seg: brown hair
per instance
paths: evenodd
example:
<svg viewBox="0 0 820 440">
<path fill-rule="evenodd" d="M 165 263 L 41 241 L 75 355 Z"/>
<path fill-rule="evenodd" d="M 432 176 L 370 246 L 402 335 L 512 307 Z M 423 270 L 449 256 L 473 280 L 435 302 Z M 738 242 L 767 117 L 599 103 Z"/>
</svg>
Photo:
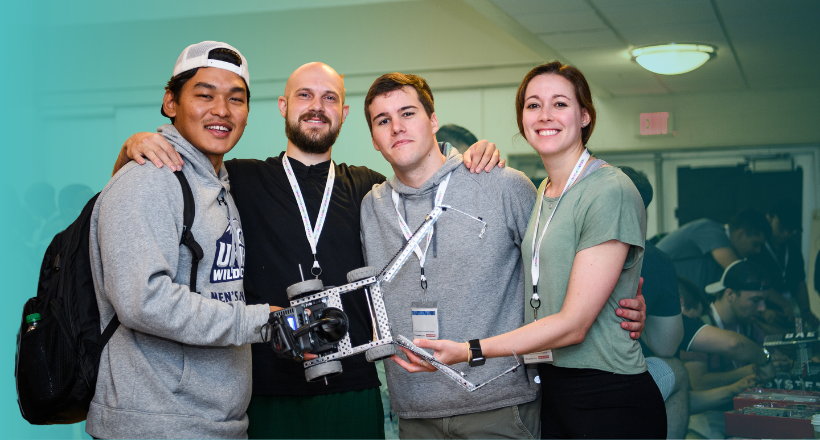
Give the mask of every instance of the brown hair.
<svg viewBox="0 0 820 440">
<path fill-rule="evenodd" d="M 369 107 L 376 97 L 401 89 L 406 86 L 411 86 L 416 90 L 419 100 L 422 104 L 428 117 L 431 117 L 434 112 L 434 99 L 430 88 L 426 81 L 421 77 L 413 74 L 404 74 L 396 72 L 383 75 L 374 81 L 366 96 L 364 106 L 364 111 L 369 128 L 372 133 L 372 126 L 371 115 Z"/>
<path fill-rule="evenodd" d="M 524 78 L 518 89 L 516 96 L 516 111 L 519 133 L 526 138 L 523 125 L 522 119 L 526 96 L 526 90 L 532 79 L 538 76 L 548 74 L 554 74 L 562 77 L 566 79 L 574 86 L 576 98 L 582 107 L 588 111 L 590 117 L 590 121 L 588 125 L 582 128 L 582 142 L 585 146 L 593 131 L 596 121 L 596 112 L 593 103 L 590 88 L 583 74 L 575 66 L 564 64 L 558 61 L 553 61 L 538 66 L 532 69 Z"/>
</svg>

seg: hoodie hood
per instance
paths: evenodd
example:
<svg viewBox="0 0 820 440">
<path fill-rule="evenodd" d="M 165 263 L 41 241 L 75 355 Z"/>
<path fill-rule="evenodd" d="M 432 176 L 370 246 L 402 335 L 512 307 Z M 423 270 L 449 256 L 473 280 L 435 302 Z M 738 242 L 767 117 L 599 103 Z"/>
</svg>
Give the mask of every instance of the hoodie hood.
<svg viewBox="0 0 820 440">
<path fill-rule="evenodd" d="M 454 148 L 450 148 L 444 163 L 436 172 L 433 176 L 426 181 L 420 188 L 413 188 L 404 184 L 397 178 L 395 174 L 388 179 L 389 186 L 402 196 L 424 195 L 435 192 L 438 186 L 445 177 L 451 172 L 455 170 L 463 164 L 463 156 Z"/>
<path fill-rule="evenodd" d="M 229 267 L 244 267 L 244 252 L 239 252 L 238 246 L 240 242 L 239 230 L 240 229 L 238 212 L 230 191 L 230 182 L 224 164 L 220 167 L 218 176 L 215 171 L 213 165 L 204 153 L 200 151 L 184 138 L 172 124 L 164 124 L 156 130 L 186 159 L 185 167 L 189 167 L 201 182 L 205 185 L 217 185 L 222 187 L 221 195 L 224 199 L 228 208 L 228 215 L 232 238 L 233 250 Z"/>
</svg>

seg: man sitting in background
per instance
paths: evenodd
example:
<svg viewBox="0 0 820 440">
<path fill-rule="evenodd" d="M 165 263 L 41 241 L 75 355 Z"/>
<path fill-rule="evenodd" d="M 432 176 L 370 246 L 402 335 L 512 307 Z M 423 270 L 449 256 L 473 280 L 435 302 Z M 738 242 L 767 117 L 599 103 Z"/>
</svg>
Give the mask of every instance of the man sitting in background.
<svg viewBox="0 0 820 440">
<path fill-rule="evenodd" d="M 672 232 L 658 242 L 657 247 L 668 255 L 673 261 L 678 276 L 682 276 L 692 281 L 702 289 L 719 279 L 725 268 L 740 258 L 746 258 L 759 253 L 764 242 L 771 234 L 771 228 L 763 215 L 751 209 L 747 209 L 737 213 L 726 226 L 709 219 L 702 219 L 693 221 Z"/>
<path fill-rule="evenodd" d="M 765 271 L 758 265 L 747 260 L 739 260 L 729 266 L 724 272 L 720 280 L 707 286 L 706 291 L 716 298 L 707 311 L 708 321 L 720 329 L 740 334 L 753 341 L 756 348 L 750 350 L 758 363 L 762 360 L 763 366 L 736 360 L 719 353 L 698 357 L 682 356 L 690 376 L 690 382 L 693 390 L 702 391 L 713 390 L 729 386 L 721 391 L 723 396 L 753 382 L 749 376 L 755 376 L 758 382 L 769 381 L 774 375 L 774 369 L 769 352 L 762 347 L 763 333 L 754 323 L 754 317 L 766 310 L 765 299 L 771 290 Z M 690 427 L 707 436 L 719 435 L 724 432 L 723 412 L 731 409 L 731 394 L 722 408 L 716 400 L 707 406 L 718 409 L 690 418 Z M 704 326 L 689 345 L 690 350 L 699 346 L 693 340 L 709 342 L 710 326 Z M 692 398 L 696 405 L 707 399 Z M 734 337 L 731 339 L 745 343 L 745 340 Z M 705 396 L 713 398 L 717 396 Z"/>
<path fill-rule="evenodd" d="M 697 365 L 688 361 L 699 361 L 705 363 L 707 354 L 719 355 L 737 362 L 748 363 L 745 369 L 746 376 L 732 384 L 703 391 L 693 391 L 690 396 L 690 412 L 694 414 L 720 406 L 730 401 L 739 391 L 754 385 L 759 376 L 761 382 L 770 379 L 774 374 L 774 367 L 769 357 L 760 345 L 743 335 L 731 330 L 725 330 L 705 323 L 701 318 L 702 314 L 710 305 L 699 288 L 687 279 L 679 277 L 678 282 L 684 325 L 684 337 L 680 347 L 682 357 L 688 368 L 692 368 L 695 375 L 701 375 L 705 368 L 698 369 Z"/>
</svg>

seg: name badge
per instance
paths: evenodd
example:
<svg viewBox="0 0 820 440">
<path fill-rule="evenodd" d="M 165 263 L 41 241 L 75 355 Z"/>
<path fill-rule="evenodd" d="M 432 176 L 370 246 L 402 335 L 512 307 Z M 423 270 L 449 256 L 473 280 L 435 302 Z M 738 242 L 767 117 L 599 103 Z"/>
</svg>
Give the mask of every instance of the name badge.
<svg viewBox="0 0 820 440">
<path fill-rule="evenodd" d="M 413 331 L 413 337 L 420 339 L 429 339 L 433 340 L 439 338 L 439 326 L 437 304 L 436 300 L 426 302 L 411 302 L 411 312 Z"/>
<path fill-rule="evenodd" d="M 523 356 L 525 364 L 535 364 L 540 363 L 553 362 L 553 358 L 552 349 L 542 351 L 538 352 L 529 354 Z"/>
</svg>

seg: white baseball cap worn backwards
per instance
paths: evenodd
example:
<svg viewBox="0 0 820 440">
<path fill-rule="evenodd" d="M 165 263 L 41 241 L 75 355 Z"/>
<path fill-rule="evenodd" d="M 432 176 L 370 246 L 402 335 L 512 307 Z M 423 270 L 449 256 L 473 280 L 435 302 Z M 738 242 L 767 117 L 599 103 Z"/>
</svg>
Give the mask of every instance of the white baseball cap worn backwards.
<svg viewBox="0 0 820 440">
<path fill-rule="evenodd" d="M 173 76 L 195 68 L 206 67 L 214 67 L 230 71 L 242 77 L 249 88 L 249 73 L 247 61 L 237 49 L 225 43 L 213 41 L 204 41 L 189 46 L 184 49 L 178 58 L 174 67 Z M 212 50 L 221 48 L 228 49 L 237 53 L 241 60 L 241 66 L 237 66 L 231 63 L 219 60 L 209 59 L 209 55 Z"/>
</svg>

